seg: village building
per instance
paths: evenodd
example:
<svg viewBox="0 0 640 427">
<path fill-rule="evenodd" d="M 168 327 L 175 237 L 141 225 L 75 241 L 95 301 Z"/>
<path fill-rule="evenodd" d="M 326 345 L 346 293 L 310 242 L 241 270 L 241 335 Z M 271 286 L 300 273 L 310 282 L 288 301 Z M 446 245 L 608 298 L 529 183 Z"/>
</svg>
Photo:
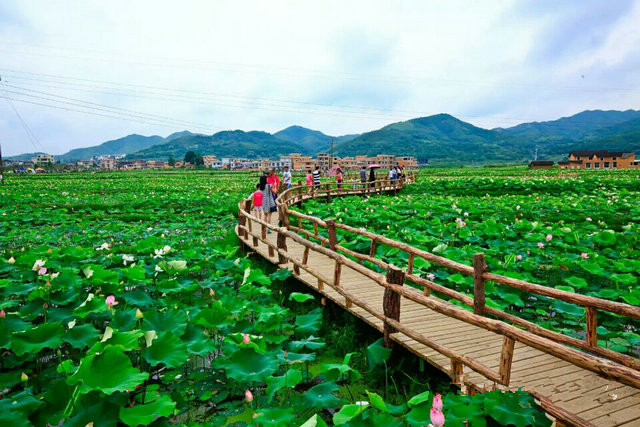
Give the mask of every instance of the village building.
<svg viewBox="0 0 640 427">
<path fill-rule="evenodd" d="M 223 165 L 222 161 L 218 160 L 216 156 L 214 155 L 204 155 L 202 156 L 205 167 L 212 168 L 221 168 L 224 166 Z"/>
<path fill-rule="evenodd" d="M 640 167 L 640 162 L 635 160 L 635 153 L 627 152 L 615 152 L 603 150 L 593 150 L 591 151 L 573 151 L 569 153 L 568 162 L 559 162 L 560 168 L 569 169 L 623 169 Z"/>
<path fill-rule="evenodd" d="M 154 160 L 150 160 L 148 161 L 147 162 L 147 169 L 162 169 L 165 163 L 166 162 Z"/>
<path fill-rule="evenodd" d="M 39 154 L 38 154 L 34 157 L 32 159 L 33 164 L 53 164 L 54 162 L 54 156 L 50 154 L 41 153 Z"/>
<path fill-rule="evenodd" d="M 415 157 L 407 156 L 399 156 L 401 157 L 396 157 L 396 164 L 404 169 L 415 169 L 419 168 L 417 160 Z"/>
<path fill-rule="evenodd" d="M 108 156 L 103 156 L 99 161 L 99 167 L 102 169 L 109 170 L 113 170 L 117 169 L 117 162 L 115 158 L 116 157 Z"/>
<path fill-rule="evenodd" d="M 554 162 L 552 161 L 531 161 L 529 165 L 529 169 L 552 169 L 554 166 Z"/>
<path fill-rule="evenodd" d="M 288 156 L 291 162 L 291 169 L 295 171 L 313 171 L 315 162 L 311 157 L 307 156 L 303 156 L 299 153 L 293 153 Z"/>
</svg>

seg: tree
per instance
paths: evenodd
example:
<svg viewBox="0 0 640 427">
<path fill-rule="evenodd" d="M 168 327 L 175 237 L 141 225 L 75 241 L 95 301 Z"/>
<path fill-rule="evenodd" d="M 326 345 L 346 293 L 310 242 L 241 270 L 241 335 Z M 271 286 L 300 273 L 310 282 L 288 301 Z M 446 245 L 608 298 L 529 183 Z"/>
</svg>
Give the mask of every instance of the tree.
<svg viewBox="0 0 640 427">
<path fill-rule="evenodd" d="M 204 164 L 203 156 L 201 154 L 197 153 L 196 153 L 194 161 L 194 164 L 197 166 L 203 166 Z"/>
<path fill-rule="evenodd" d="M 168 159 L 168 165 L 173 167 L 175 165 L 175 161 L 174 157 L 170 155 Z"/>
<path fill-rule="evenodd" d="M 187 151 L 185 154 L 184 158 L 184 162 L 187 163 L 191 163 L 193 164 L 195 160 L 195 155 L 197 154 L 193 151 Z"/>
</svg>

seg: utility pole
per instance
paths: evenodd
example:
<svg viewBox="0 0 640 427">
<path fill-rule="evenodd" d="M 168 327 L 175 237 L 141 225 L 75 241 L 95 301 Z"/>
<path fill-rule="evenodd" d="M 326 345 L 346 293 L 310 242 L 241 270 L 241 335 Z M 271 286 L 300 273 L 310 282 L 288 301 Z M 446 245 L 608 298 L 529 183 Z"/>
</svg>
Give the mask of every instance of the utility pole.
<svg viewBox="0 0 640 427">
<path fill-rule="evenodd" d="M 330 152 L 329 169 L 331 170 L 333 166 L 334 150 L 334 140 L 333 138 L 331 139 Z"/>
<path fill-rule="evenodd" d="M 536 147 L 534 155 L 534 161 L 537 161 L 538 159 L 538 148 Z"/>
<path fill-rule="evenodd" d="M 0 184 L 4 184 L 4 172 L 3 165 L 2 154 L 1 143 L 0 146 Z"/>
</svg>

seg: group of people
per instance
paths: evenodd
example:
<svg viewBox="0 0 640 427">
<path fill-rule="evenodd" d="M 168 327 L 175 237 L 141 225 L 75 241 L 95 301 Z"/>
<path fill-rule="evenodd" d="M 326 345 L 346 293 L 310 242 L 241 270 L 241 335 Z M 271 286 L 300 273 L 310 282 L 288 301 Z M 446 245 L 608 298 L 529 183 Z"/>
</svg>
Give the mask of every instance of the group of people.
<svg viewBox="0 0 640 427">
<path fill-rule="evenodd" d="M 291 188 L 292 176 L 289 167 L 285 167 L 282 176 L 281 180 L 273 169 L 259 177 L 259 183 L 256 186 L 256 190 L 252 195 L 252 210 L 255 211 L 257 217 L 267 222 L 271 223 L 272 214 L 277 211 L 276 199 L 281 189 L 286 189 Z"/>
<path fill-rule="evenodd" d="M 262 219 L 267 222 L 271 222 L 272 213 L 277 211 L 276 199 L 281 190 L 285 190 L 291 188 L 292 184 L 292 175 L 288 166 L 285 165 L 281 180 L 273 169 L 264 173 L 260 178 L 255 191 L 252 196 L 252 208 L 256 213 L 257 217 Z M 360 182 L 363 188 L 369 183 L 370 188 L 375 186 L 376 176 L 375 168 L 370 168 L 367 174 L 367 167 L 362 165 L 359 172 Z M 306 184 L 308 188 L 312 188 L 319 189 L 321 182 L 321 171 L 319 166 L 316 166 L 314 170 L 307 173 L 306 178 Z M 402 167 L 398 166 L 394 166 L 390 169 L 388 177 L 394 185 L 404 176 L 404 171 Z M 337 188 L 342 188 L 344 178 L 344 174 L 341 168 L 336 168 L 336 178 Z M 357 179 L 354 175 L 353 182 L 353 188 L 357 189 Z"/>
</svg>

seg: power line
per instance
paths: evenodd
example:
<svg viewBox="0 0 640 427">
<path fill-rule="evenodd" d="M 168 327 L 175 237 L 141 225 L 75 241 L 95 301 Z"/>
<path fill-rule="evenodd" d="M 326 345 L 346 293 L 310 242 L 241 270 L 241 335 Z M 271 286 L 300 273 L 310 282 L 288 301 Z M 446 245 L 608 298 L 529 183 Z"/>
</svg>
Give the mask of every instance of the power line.
<svg viewBox="0 0 640 427">
<path fill-rule="evenodd" d="M 10 98 L 4 97 L 18 118 L 28 138 L 34 147 L 35 151 L 45 151 L 44 147 L 23 118 L 19 112 Z M 5 93 L 6 91 L 4 88 L 4 83 L 0 76 L 0 89 L 1 87 Z M 38 145 L 40 148 L 39 150 Z"/>
</svg>

